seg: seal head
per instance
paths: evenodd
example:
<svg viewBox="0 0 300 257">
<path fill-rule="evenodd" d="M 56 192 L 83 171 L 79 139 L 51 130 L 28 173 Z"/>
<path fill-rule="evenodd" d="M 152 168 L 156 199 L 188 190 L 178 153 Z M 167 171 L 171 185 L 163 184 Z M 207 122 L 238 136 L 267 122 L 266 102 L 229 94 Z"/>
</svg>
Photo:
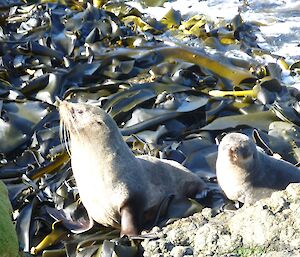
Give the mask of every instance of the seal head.
<svg viewBox="0 0 300 257">
<path fill-rule="evenodd" d="M 233 133 L 227 136 L 226 136 L 222 139 L 222 143 L 219 147 L 220 155 L 227 155 L 227 158 L 224 160 L 228 160 L 230 164 L 233 164 L 239 167 L 244 168 L 248 171 L 252 169 L 248 169 L 253 165 L 253 161 L 257 160 L 257 153 L 255 144 L 250 140 L 248 136 L 241 134 Z"/>
</svg>

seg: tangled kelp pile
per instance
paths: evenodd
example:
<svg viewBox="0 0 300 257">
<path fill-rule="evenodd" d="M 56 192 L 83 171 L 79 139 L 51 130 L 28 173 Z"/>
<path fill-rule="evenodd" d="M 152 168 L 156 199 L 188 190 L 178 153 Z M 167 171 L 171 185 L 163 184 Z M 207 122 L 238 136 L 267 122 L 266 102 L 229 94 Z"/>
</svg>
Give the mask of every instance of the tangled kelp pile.
<svg viewBox="0 0 300 257">
<path fill-rule="evenodd" d="M 215 143 L 223 132 L 238 130 L 253 136 L 258 144 L 269 154 L 279 153 L 283 158 L 295 164 L 299 162 L 299 93 L 296 89 L 287 87 L 281 83 L 282 70 L 292 76 L 298 76 L 299 63 L 287 63 L 283 57 L 276 56 L 258 46 L 255 35 L 259 30 L 259 24 L 244 22 L 239 14 L 229 22 L 221 20 L 217 23 L 200 14 L 185 21 L 178 11 L 170 10 L 159 22 L 125 3 L 99 2 L 96 7 L 88 3 L 67 2 L 63 5 L 59 3 L 40 3 L 26 4 L 21 1 L 1 2 L 0 35 L 1 52 L 0 79 L 1 132 L 0 143 L 1 155 L 0 178 L 7 184 L 14 212 L 21 250 L 27 255 L 34 254 L 46 256 L 88 256 L 115 251 L 119 255 L 134 251 L 134 247 L 108 242 L 99 247 L 103 239 L 117 238 L 118 233 L 93 226 L 80 202 L 65 148 L 59 137 L 59 119 L 55 104 L 55 98 L 96 103 L 108 112 L 117 122 L 126 140 L 136 154 L 149 154 L 178 161 L 207 180 L 211 189 L 202 204 L 218 209 L 224 202 L 215 181 L 214 164 L 217 147 Z M 227 56 L 228 51 L 242 53 L 247 59 L 236 56 Z M 274 62 L 265 62 L 266 58 Z"/>
</svg>

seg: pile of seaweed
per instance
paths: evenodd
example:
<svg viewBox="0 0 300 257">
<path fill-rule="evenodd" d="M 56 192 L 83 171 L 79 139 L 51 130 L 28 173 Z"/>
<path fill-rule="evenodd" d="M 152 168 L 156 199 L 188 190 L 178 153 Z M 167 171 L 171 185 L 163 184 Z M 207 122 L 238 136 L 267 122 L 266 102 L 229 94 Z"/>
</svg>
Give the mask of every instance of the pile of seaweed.
<svg viewBox="0 0 300 257">
<path fill-rule="evenodd" d="M 123 2 L 94 1 L 94 5 L 85 1 L 26 2 L 5 0 L 0 2 L 0 51 L 1 55 L 0 70 L 0 178 L 6 183 L 14 210 L 14 215 L 21 250 L 25 256 L 110 256 L 113 252 L 118 256 L 133 256 L 137 248 L 125 244 L 112 242 L 107 239 L 118 238 L 118 232 L 93 224 L 81 204 L 70 166 L 69 157 L 59 136 L 59 118 L 55 102 L 57 98 L 81 102 L 97 103 L 113 117 L 119 126 L 126 141 L 135 154 L 149 154 L 157 157 L 176 160 L 204 178 L 211 187 L 202 204 L 218 209 L 224 201 L 216 183 L 214 166 L 217 150 L 216 142 L 224 132 L 241 131 L 253 137 L 258 145 L 271 155 L 276 153 L 293 164 L 298 164 L 300 157 L 298 149 L 300 117 L 299 93 L 297 89 L 281 84 L 282 73 L 299 77 L 299 62 L 287 63 L 284 57 L 277 56 L 259 47 L 256 41 L 256 34 L 259 30 L 259 24 L 244 22 L 240 13 L 230 21 L 220 20 L 216 22 L 201 14 L 185 20 L 178 11 L 169 10 L 161 20 L 156 20 Z M 248 58 L 227 55 L 228 51 L 238 51 Z"/>
</svg>

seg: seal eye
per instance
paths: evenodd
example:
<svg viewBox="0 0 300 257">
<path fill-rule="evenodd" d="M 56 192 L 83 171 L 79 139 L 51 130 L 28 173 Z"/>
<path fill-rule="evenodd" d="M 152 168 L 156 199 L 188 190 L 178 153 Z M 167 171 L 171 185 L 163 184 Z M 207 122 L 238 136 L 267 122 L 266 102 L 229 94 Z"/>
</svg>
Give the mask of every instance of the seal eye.
<svg viewBox="0 0 300 257">
<path fill-rule="evenodd" d="M 99 124 L 101 127 L 103 124 L 104 123 L 100 121 L 96 121 L 98 125 Z"/>
<path fill-rule="evenodd" d="M 76 112 L 79 114 L 83 114 L 83 110 L 81 109 L 80 109 Z"/>
</svg>

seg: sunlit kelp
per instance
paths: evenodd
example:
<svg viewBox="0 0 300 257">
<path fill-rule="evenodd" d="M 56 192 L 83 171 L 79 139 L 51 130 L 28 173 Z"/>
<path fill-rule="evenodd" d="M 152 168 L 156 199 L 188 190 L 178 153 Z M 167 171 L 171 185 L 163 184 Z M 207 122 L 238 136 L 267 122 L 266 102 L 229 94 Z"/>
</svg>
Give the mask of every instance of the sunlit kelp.
<svg viewBox="0 0 300 257">
<path fill-rule="evenodd" d="M 221 20 L 217 22 L 200 13 L 188 19 L 183 18 L 179 12 L 171 10 L 160 20 L 155 20 L 123 2 L 115 1 L 93 1 L 94 5 L 85 2 L 67 1 L 48 1 L 24 3 L 20 1 L 1 5 L 0 51 L 1 55 L 0 72 L 0 178 L 7 183 L 10 197 L 15 213 L 21 250 L 44 256 L 101 256 L 101 251 L 108 255 L 113 252 L 119 256 L 137 251 L 130 241 L 123 241 L 119 244 L 106 241 L 101 248 L 102 241 L 118 237 L 118 233 L 94 226 L 81 205 L 70 167 L 69 158 L 64 146 L 59 137 L 59 119 L 55 106 L 55 98 L 95 103 L 107 111 L 117 122 L 125 139 L 136 154 L 149 154 L 178 161 L 203 177 L 209 182 L 210 190 L 205 201 L 207 205 L 218 209 L 224 202 L 215 180 L 214 165 L 217 150 L 216 141 L 223 132 L 237 130 L 256 135 L 257 144 L 273 153 L 279 153 L 282 157 L 295 164 L 300 161 L 298 136 L 299 114 L 299 92 L 285 87 L 281 83 L 282 72 L 292 72 L 292 76 L 298 76 L 300 63 L 288 64 L 283 57 L 275 56 L 258 46 L 255 34 L 259 29 L 257 24 L 244 22 L 240 14 L 229 21 Z M 184 207 L 178 215 L 171 207 L 164 210 L 166 220 L 187 215 L 186 210 L 198 211 L 202 208 L 194 202 L 174 203 Z M 229 50 L 241 51 L 247 58 L 226 55 Z M 266 63 L 259 60 L 269 57 L 275 58 L 278 62 Z M 253 130 L 258 129 L 258 137 Z"/>
</svg>

